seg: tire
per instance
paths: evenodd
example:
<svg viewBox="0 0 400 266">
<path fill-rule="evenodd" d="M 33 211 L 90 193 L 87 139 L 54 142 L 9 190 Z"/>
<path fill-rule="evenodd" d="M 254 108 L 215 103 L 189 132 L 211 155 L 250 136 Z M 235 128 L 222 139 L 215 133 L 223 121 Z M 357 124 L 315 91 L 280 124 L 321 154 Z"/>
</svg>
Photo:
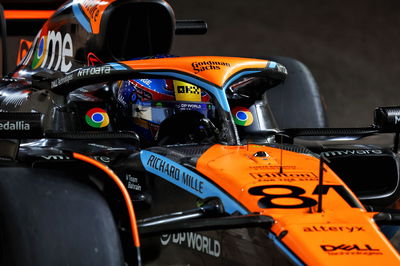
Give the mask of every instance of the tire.
<svg viewBox="0 0 400 266">
<path fill-rule="evenodd" d="M 21 168 L 0 168 L 0 252 L 0 265 L 94 265 L 124 265 L 124 259 L 118 232 L 111 212 L 105 200 L 94 188 L 76 181 L 74 177 L 58 170 Z"/>
<path fill-rule="evenodd" d="M 272 111 L 279 128 L 313 128 L 328 127 L 325 108 L 322 102 L 318 87 L 313 76 L 307 67 L 302 63 L 292 58 L 277 56 L 272 57 L 267 57 L 266 59 L 278 62 L 286 67 L 288 71 L 288 75 L 283 83 L 267 91 L 267 98 Z"/>
</svg>

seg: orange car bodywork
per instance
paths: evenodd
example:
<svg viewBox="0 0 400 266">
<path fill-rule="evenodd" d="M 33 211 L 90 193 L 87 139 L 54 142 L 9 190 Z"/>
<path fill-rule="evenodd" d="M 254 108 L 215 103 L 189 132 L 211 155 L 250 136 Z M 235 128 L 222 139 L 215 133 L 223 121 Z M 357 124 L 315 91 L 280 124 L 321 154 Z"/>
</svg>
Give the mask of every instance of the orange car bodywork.
<svg viewBox="0 0 400 266">
<path fill-rule="evenodd" d="M 117 0 L 92 0 L 88 1 L 86 0 L 84 1 L 77 1 L 77 2 L 89 20 L 92 30 L 93 34 L 97 34 L 100 33 L 100 23 L 104 12 L 107 7 L 111 4 Z"/>
<path fill-rule="evenodd" d="M 197 161 L 196 169 L 217 184 L 249 210 L 250 213 L 257 213 L 273 217 L 275 222 L 271 229 L 274 235 L 303 262 L 309 265 L 375 265 L 379 264 L 396 265 L 400 263 L 400 256 L 373 221 L 373 213 L 368 213 L 348 187 L 328 166 L 323 165 L 323 184 L 325 188 L 322 199 L 322 212 L 317 211 L 320 165 L 320 160 L 313 156 L 271 147 L 258 145 L 228 146 L 217 144 L 206 151 Z M 269 61 L 253 59 L 222 57 L 186 57 L 178 58 L 152 59 L 120 62 L 138 71 L 152 70 L 181 72 L 212 83 L 222 88 L 232 76 L 244 70 L 267 68 Z M 219 68 L 197 71 L 198 62 L 220 62 Z M 254 155 L 264 151 L 264 158 Z"/>
<path fill-rule="evenodd" d="M 198 171 L 206 176 L 225 190 L 251 212 L 271 216 L 276 221 L 271 230 L 302 262 L 312 265 L 332 265 L 345 264 L 370 265 L 381 264 L 394 265 L 400 263 L 400 258 L 398 254 L 373 221 L 371 214 L 365 210 L 351 191 L 331 169 L 324 165 L 324 184 L 327 189 L 323 196 L 322 211 L 317 213 L 318 189 L 320 162 L 317 158 L 311 156 L 270 147 L 257 145 L 227 146 L 217 144 L 205 152 L 199 159 L 196 167 Z M 259 70 L 268 68 L 270 61 L 255 59 L 209 56 L 211 57 L 188 57 L 123 61 L 119 63 L 137 71 L 165 71 L 181 73 L 211 83 L 220 89 L 226 85 L 230 78 L 245 70 Z M 82 8 L 90 20 L 94 34 L 99 31 L 100 18 L 106 7 L 115 0 L 109 0 L 97 6 L 99 14 L 95 16 L 90 4 Z M 268 155 L 264 157 L 253 156 L 258 152 L 264 152 Z M 352 204 L 348 203 L 350 197 Z"/>
<path fill-rule="evenodd" d="M 161 71 L 164 69 L 169 71 L 171 70 L 180 72 L 200 78 L 221 87 L 235 74 L 243 70 L 250 69 L 262 69 L 267 67 L 269 61 L 265 60 L 234 57 L 204 56 L 194 56 L 190 57 L 168 58 L 127 61 L 120 62 L 136 70 L 154 70 Z"/>
<path fill-rule="evenodd" d="M 340 188 L 357 203 L 356 198 L 338 176 L 324 164 L 323 185 L 331 186 L 323 197 L 322 206 L 323 212 L 317 212 L 317 205 L 306 207 L 299 207 L 307 199 L 313 199 L 313 204 L 318 200 L 318 196 L 315 192 L 318 185 L 320 162 L 317 158 L 307 155 L 265 146 L 256 145 L 234 146 L 214 145 L 199 158 L 196 169 L 210 178 L 224 189 L 252 212 L 271 216 L 276 220 L 271 230 L 277 236 L 281 236 L 281 241 L 290 249 L 304 262 L 309 265 L 376 265 L 380 264 L 393 265 L 400 263 L 400 257 L 373 221 L 370 213 L 366 212 L 363 208 L 351 206 L 334 188 Z M 248 190 L 259 187 L 262 193 L 271 198 L 275 207 L 268 208 L 259 204 L 264 195 L 252 195 Z M 259 152 L 265 152 L 267 157 L 257 157 L 253 155 Z M 294 192 L 297 187 L 305 191 L 300 193 Z"/>
<path fill-rule="evenodd" d="M 14 20 L 33 19 L 47 19 L 51 17 L 54 13 L 56 11 L 52 10 L 6 10 L 4 11 L 5 19 L 10 20 Z"/>
</svg>

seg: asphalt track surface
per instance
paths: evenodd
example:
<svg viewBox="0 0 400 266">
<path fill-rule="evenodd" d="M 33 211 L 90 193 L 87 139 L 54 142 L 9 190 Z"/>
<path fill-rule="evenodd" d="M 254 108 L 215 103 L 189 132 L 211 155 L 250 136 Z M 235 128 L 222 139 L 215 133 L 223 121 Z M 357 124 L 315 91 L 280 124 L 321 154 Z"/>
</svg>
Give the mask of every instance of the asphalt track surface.
<svg viewBox="0 0 400 266">
<path fill-rule="evenodd" d="M 400 105 L 400 1 L 394 0 L 357 0 L 353 1 L 285 0 L 276 1 L 266 0 L 173 0 L 168 1 L 174 8 L 177 19 L 197 18 L 206 20 L 210 28 L 206 36 L 178 36 L 175 40 L 172 53 L 179 55 L 269 56 L 285 56 L 297 59 L 309 67 L 318 83 L 325 102 L 330 126 L 337 127 L 368 126 L 373 122 L 373 111 L 375 107 Z"/>
</svg>

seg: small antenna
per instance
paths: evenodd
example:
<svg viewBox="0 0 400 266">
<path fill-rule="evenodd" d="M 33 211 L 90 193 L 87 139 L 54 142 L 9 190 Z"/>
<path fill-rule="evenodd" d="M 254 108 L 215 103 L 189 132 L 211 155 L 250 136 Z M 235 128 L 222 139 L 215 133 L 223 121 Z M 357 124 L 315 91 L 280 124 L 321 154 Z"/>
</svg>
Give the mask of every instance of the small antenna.
<svg viewBox="0 0 400 266">
<path fill-rule="evenodd" d="M 394 143 L 393 152 L 396 153 L 398 152 L 399 142 L 399 135 L 400 133 L 398 132 L 395 133 Z"/>
<path fill-rule="evenodd" d="M 280 169 L 279 174 L 282 174 L 283 172 L 283 150 L 281 146 L 280 151 Z M 280 143 L 282 146 L 283 142 L 283 136 L 280 136 Z"/>
<path fill-rule="evenodd" d="M 329 163 L 330 162 L 325 156 L 323 152 L 320 155 L 319 173 L 319 177 L 318 194 L 318 203 L 317 212 L 321 213 L 322 211 L 322 207 L 323 191 L 324 191 L 323 187 L 323 183 L 324 161 Z"/>
</svg>

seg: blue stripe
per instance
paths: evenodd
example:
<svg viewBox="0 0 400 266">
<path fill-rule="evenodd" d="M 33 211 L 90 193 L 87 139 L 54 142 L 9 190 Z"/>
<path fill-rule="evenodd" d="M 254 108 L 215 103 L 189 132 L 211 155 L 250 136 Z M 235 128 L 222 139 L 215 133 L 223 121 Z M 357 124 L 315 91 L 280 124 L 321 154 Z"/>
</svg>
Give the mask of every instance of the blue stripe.
<svg viewBox="0 0 400 266">
<path fill-rule="evenodd" d="M 84 15 L 79 7 L 79 5 L 80 4 L 76 3 L 72 5 L 72 8 L 74 16 L 76 17 L 78 21 L 87 32 L 92 33 L 92 30 L 90 22 L 86 19 L 85 15 Z"/>
<path fill-rule="evenodd" d="M 193 78 L 189 76 L 173 72 L 141 72 L 145 74 L 156 75 L 162 75 L 167 76 L 186 81 L 187 82 L 203 88 L 204 89 L 208 92 L 215 96 L 216 99 L 221 106 L 225 111 L 230 112 L 230 109 L 228 101 L 224 90 L 222 90 L 217 87 L 210 84 L 197 79 Z"/>
<path fill-rule="evenodd" d="M 117 70 L 127 70 L 127 68 L 122 65 L 118 63 L 108 63 L 108 65 L 109 65 L 113 68 Z"/>
<path fill-rule="evenodd" d="M 273 233 L 269 232 L 268 235 L 268 236 L 272 241 L 273 239 L 274 244 L 288 256 L 292 261 L 294 263 L 297 265 L 305 265 L 298 257 L 281 242 Z"/>
<path fill-rule="evenodd" d="M 277 65 L 277 63 L 273 61 L 269 61 L 268 66 L 268 68 L 275 68 Z"/>
<path fill-rule="evenodd" d="M 165 157 L 155 153 L 143 150 L 140 153 L 141 161 L 147 171 L 152 173 L 181 188 L 202 199 L 210 197 L 218 197 L 222 202 L 226 212 L 230 214 L 237 211 L 242 214 L 248 214 L 248 211 L 222 191 L 212 183 L 203 177 L 173 161 Z M 190 177 L 191 182 L 188 182 L 188 177 Z"/>
</svg>

